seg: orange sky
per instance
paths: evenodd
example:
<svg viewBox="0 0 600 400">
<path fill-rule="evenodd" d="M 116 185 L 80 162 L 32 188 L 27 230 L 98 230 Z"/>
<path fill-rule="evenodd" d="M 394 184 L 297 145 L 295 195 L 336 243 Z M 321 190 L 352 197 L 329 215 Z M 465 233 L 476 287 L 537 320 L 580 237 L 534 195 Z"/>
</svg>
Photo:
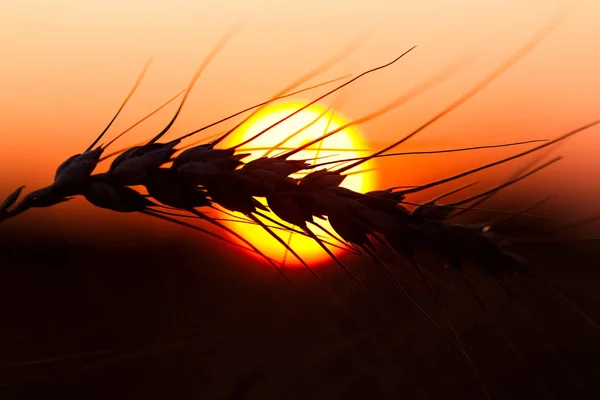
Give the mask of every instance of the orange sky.
<svg viewBox="0 0 600 400">
<path fill-rule="evenodd" d="M 395 111 L 360 127 L 365 137 L 377 147 L 409 132 L 465 91 L 511 53 L 554 14 L 565 0 L 440 0 L 418 1 L 283 0 L 171 1 L 131 0 L 127 1 L 23 0 L 0 3 L 0 118 L 3 127 L 0 136 L 0 190 L 4 193 L 23 183 L 30 189 L 50 183 L 56 166 L 71 154 L 82 151 L 111 118 L 149 55 L 155 58 L 143 85 L 112 130 L 115 134 L 185 87 L 195 69 L 223 33 L 242 18 L 248 22 L 201 77 L 172 133 L 174 137 L 266 98 L 363 34 L 367 38 L 350 57 L 313 82 L 361 71 L 388 61 L 415 44 L 417 49 L 392 68 L 367 77 L 341 94 L 343 105 L 340 111 L 352 119 L 367 114 L 466 54 L 476 58 L 455 77 Z M 463 107 L 407 143 L 403 150 L 438 148 L 556 136 L 600 116 L 597 97 L 600 92 L 600 24 L 600 1 L 568 2 L 578 4 L 569 19 L 534 52 Z M 589 181 L 600 164 L 594 160 L 600 148 L 600 128 L 583 134 L 560 148 L 567 159 L 536 183 L 547 185 L 540 196 L 555 190 L 588 206 L 594 201 L 581 197 L 588 182 L 600 195 L 600 185 Z M 411 184 L 448 174 L 507 152 L 497 150 L 475 158 L 464 156 L 440 159 L 405 159 L 402 163 L 386 161 L 383 184 Z M 131 144 L 159 129 L 170 117 L 171 107 L 125 138 L 121 145 Z"/>
</svg>

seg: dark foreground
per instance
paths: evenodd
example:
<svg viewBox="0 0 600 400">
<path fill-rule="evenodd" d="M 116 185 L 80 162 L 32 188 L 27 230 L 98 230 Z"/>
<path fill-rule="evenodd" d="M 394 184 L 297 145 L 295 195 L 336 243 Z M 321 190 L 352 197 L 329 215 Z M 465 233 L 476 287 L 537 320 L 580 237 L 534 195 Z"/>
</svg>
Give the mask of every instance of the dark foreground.
<svg viewBox="0 0 600 400">
<path fill-rule="evenodd" d="M 333 266 L 322 269 L 326 280 L 333 285 L 361 325 L 356 324 L 304 272 L 291 275 L 297 285 L 288 285 L 269 270 L 228 251 L 216 252 L 193 241 L 153 235 L 144 238 L 124 228 L 112 233 L 122 245 L 114 246 L 65 239 L 59 235 L 37 234 L 28 242 L 26 234 L 13 235 L 3 226 L 0 253 L 0 399 L 365 399 L 446 399 L 485 398 L 465 361 L 432 326 L 416 313 L 373 266 L 353 264 L 356 271 L 363 271 L 366 285 L 381 297 L 395 321 L 378 311 L 377 305 Z M 545 336 L 489 297 L 480 293 L 486 313 L 466 286 L 448 271 L 449 283 L 438 279 L 435 286 L 474 362 L 480 367 L 492 399 L 565 399 L 600 398 L 600 332 L 537 280 L 526 276 L 509 282 L 539 312 L 535 314 L 491 282 L 480 281 L 512 309 L 523 313 L 545 332 Z M 598 256 L 594 241 L 569 245 L 541 244 L 530 246 L 531 258 L 553 278 L 553 282 L 591 317 L 600 320 Z M 413 278 L 406 288 L 442 327 L 444 320 L 421 283 Z"/>
</svg>

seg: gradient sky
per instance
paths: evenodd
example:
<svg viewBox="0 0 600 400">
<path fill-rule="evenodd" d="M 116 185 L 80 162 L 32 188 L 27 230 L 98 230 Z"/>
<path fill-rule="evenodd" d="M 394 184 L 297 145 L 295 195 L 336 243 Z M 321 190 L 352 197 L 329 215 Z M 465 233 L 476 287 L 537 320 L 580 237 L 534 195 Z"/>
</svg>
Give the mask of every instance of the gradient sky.
<svg viewBox="0 0 600 400">
<path fill-rule="evenodd" d="M 349 58 L 312 82 L 361 71 L 386 62 L 415 44 L 417 49 L 394 67 L 370 76 L 344 91 L 341 112 L 350 119 L 359 117 L 392 100 L 406 90 L 464 56 L 475 56 L 458 75 L 399 109 L 359 128 L 375 148 L 409 132 L 456 98 L 521 45 L 565 3 L 577 4 L 568 20 L 534 52 L 456 112 L 432 126 L 402 148 L 407 151 L 553 137 L 600 117 L 597 97 L 600 92 L 600 1 L 509 0 L 347 1 L 342 0 L 314 1 L 251 0 L 203 1 L 127 1 L 23 0 L 0 3 L 0 118 L 3 126 L 0 135 L 0 188 L 4 193 L 23 183 L 31 189 L 50 183 L 56 166 L 72 154 L 84 150 L 113 115 L 149 56 L 155 59 L 142 86 L 112 130 L 113 136 L 186 86 L 195 69 L 224 32 L 239 20 L 247 20 L 242 30 L 215 59 L 197 85 L 171 135 L 184 133 L 266 98 L 359 37 L 365 40 Z M 594 205 L 593 196 L 600 194 L 600 185 L 594 181 L 600 161 L 595 160 L 600 148 L 600 128 L 576 137 L 559 149 L 568 158 L 536 181 L 542 194 L 558 190 L 568 204 Z M 416 183 L 445 175 L 508 153 L 503 150 L 468 156 L 382 162 L 383 184 L 396 185 Z M 171 117 L 172 106 L 127 136 L 120 145 L 130 145 L 156 131 Z"/>
</svg>

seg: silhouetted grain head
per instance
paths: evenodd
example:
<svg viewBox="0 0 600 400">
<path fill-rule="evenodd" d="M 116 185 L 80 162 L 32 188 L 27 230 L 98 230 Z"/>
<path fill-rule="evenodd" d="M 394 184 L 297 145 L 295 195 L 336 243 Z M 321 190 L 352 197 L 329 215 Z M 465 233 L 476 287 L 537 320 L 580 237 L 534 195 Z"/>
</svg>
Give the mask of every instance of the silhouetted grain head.
<svg viewBox="0 0 600 400">
<path fill-rule="evenodd" d="M 437 221 L 442 221 L 446 219 L 455 209 L 455 208 L 447 206 L 439 205 L 433 201 L 417 206 L 411 215 L 414 217 L 422 220 Z"/>
<path fill-rule="evenodd" d="M 204 185 L 218 178 L 223 172 L 215 163 L 209 162 L 189 162 L 180 167 L 176 172 L 180 180 L 190 186 Z"/>
<path fill-rule="evenodd" d="M 207 162 L 223 158 L 232 158 L 235 152 L 234 150 L 224 149 L 214 149 L 211 144 L 205 144 L 186 149 L 176 156 L 173 162 L 172 169 L 178 169 L 183 165 L 190 162 Z"/>
<path fill-rule="evenodd" d="M 346 176 L 340 174 L 336 172 L 328 171 L 325 169 L 312 172 L 303 177 L 299 185 L 302 190 L 318 190 L 323 188 L 327 188 L 338 187 L 344 180 Z"/>
<path fill-rule="evenodd" d="M 288 193 L 284 194 L 278 194 L 266 197 L 268 206 L 274 214 L 282 220 L 303 229 L 307 227 L 307 222 L 313 222 L 313 216 L 311 212 L 303 207 L 299 201 L 299 197 L 297 193 Z"/>
<path fill-rule="evenodd" d="M 383 237 L 388 245 L 400 256 L 404 256 L 410 259 L 410 258 L 414 257 L 415 252 L 414 251 L 413 242 L 406 231 L 402 232 L 400 229 L 396 229 L 391 232 L 385 234 Z"/>
<path fill-rule="evenodd" d="M 464 260 L 472 257 L 464 243 L 466 234 L 462 227 L 458 226 L 453 226 L 442 223 L 426 221 L 422 221 L 416 223 L 410 231 L 409 235 L 405 236 L 405 240 L 409 241 L 412 248 L 424 250 L 429 252 L 435 255 L 447 265 L 460 271 L 462 268 Z"/>
<path fill-rule="evenodd" d="M 266 197 L 274 195 L 278 193 L 290 191 L 296 188 L 297 184 L 295 179 L 277 173 L 270 170 L 256 169 L 248 169 L 242 168 L 234 172 L 236 176 L 239 179 L 243 186 L 243 193 L 255 197 Z"/>
<path fill-rule="evenodd" d="M 207 198 L 207 193 L 198 187 L 182 182 L 176 171 L 166 168 L 161 168 L 150 171 L 145 178 L 143 183 L 147 190 L 149 195 L 159 202 L 174 208 L 185 209 L 210 206 L 211 202 Z"/>
<path fill-rule="evenodd" d="M 396 230 L 399 224 L 397 218 L 394 217 L 397 213 L 397 209 L 391 212 L 365 206 L 361 202 L 362 207 L 357 210 L 357 214 L 360 218 L 365 220 L 372 231 L 383 235 Z"/>
<path fill-rule="evenodd" d="M 195 161 L 187 162 L 181 165 L 176 169 L 177 175 L 181 181 L 193 186 L 210 184 L 212 182 L 221 178 L 226 179 L 234 175 L 235 169 L 242 163 L 234 157 L 220 157 L 218 158 L 214 158 L 207 161 Z"/>
<path fill-rule="evenodd" d="M 68 186 L 74 186 L 82 184 L 93 172 L 99 162 L 101 156 L 104 151 L 104 148 L 101 147 L 88 151 L 82 154 L 78 154 L 71 157 L 65 161 L 57 168 L 54 179 L 54 184 L 61 187 Z"/>
<path fill-rule="evenodd" d="M 511 247 L 511 238 L 496 234 L 491 229 L 478 232 L 469 237 L 469 247 L 472 247 L 472 253 L 480 265 L 489 262 L 497 264 L 502 275 L 504 274 L 513 275 L 520 275 L 529 273 L 525 260 L 522 255 L 517 254 Z"/>
<path fill-rule="evenodd" d="M 319 218 L 337 213 L 350 213 L 353 208 L 350 200 L 337 195 L 333 190 L 326 189 L 316 190 L 299 189 L 300 196 L 298 196 L 298 200 L 306 210 L 309 210 L 312 215 Z"/>
<path fill-rule="evenodd" d="M 236 211 L 246 215 L 254 213 L 257 208 L 267 211 L 269 210 L 245 191 L 245 186 L 244 179 L 237 174 L 230 172 L 217 175 L 218 179 L 211 180 L 203 185 L 212 201 L 231 211 Z"/>
<path fill-rule="evenodd" d="M 177 151 L 175 148 L 179 141 L 173 141 L 168 143 L 155 143 L 134 147 L 120 154 L 111 164 L 109 171 L 110 178 L 115 182 L 123 186 L 140 185 L 149 172 L 160 167 L 169 161 L 172 155 Z"/>
<path fill-rule="evenodd" d="M 6 215 L 6 212 L 7 214 L 9 208 L 17 201 L 25 186 L 22 186 L 18 188 L 8 196 L 7 197 L 0 205 L 0 215 Z"/>
<path fill-rule="evenodd" d="M 378 210 L 389 215 L 390 219 L 399 224 L 408 221 L 410 217 L 409 211 L 404 207 L 399 204 L 405 197 L 392 192 L 390 188 L 386 190 L 381 190 L 368 192 L 361 196 L 358 201 L 370 208 L 374 210 Z"/>
<path fill-rule="evenodd" d="M 222 175 L 226 177 L 230 176 L 230 173 L 243 164 L 241 160 L 249 155 L 248 153 L 234 154 L 234 150 L 220 149 L 213 149 L 211 145 L 200 145 L 186 150 L 178 155 L 173 161 L 172 170 L 176 171 L 181 181 L 185 182 L 189 185 L 195 186 L 208 184 Z"/>
<path fill-rule="evenodd" d="M 0 210 L 0 221 L 16 216 L 26 211 L 31 208 L 43 208 L 48 207 L 71 200 L 75 196 L 81 193 L 81 187 L 72 186 L 64 187 L 59 187 L 55 185 L 51 185 L 32 192 L 23 197 L 21 201 L 16 203 L 18 196 L 22 190 L 21 187 L 14 192 L 4 201 L 3 206 Z"/>
<path fill-rule="evenodd" d="M 51 185 L 31 193 L 26 196 L 23 201 L 28 203 L 28 207 L 41 208 L 50 207 L 70 200 L 75 196 L 81 194 L 82 188 L 81 186 L 70 186 L 67 188 L 60 187 L 55 185 Z"/>
<path fill-rule="evenodd" d="M 100 160 L 105 148 L 101 145 L 94 149 L 93 148 L 106 133 L 135 92 L 139 86 L 151 63 L 152 59 L 149 59 L 137 79 L 133 87 L 111 120 L 104 129 L 88 147 L 84 153 L 74 155 L 69 158 L 60 165 L 55 172 L 54 183 L 57 187 L 75 187 L 83 184 L 93 172 Z"/>
<path fill-rule="evenodd" d="M 447 197 L 464 190 L 478 183 L 479 182 L 474 182 L 441 195 L 434 199 L 423 204 L 418 205 L 413 211 L 412 216 L 423 220 L 436 221 L 445 221 L 456 209 L 455 207 L 467 202 L 471 200 L 468 199 L 448 205 L 442 205 L 438 204 L 439 201 Z"/>
<path fill-rule="evenodd" d="M 118 212 L 128 213 L 133 212 L 144 212 L 148 207 L 156 205 L 138 192 L 133 189 L 119 185 L 113 182 L 108 174 L 99 174 L 91 177 L 86 183 L 82 194 L 89 202 L 95 206 Z"/>
<path fill-rule="evenodd" d="M 499 237 L 476 231 L 465 226 L 425 220 L 416 220 L 410 235 L 403 237 L 407 244 L 398 243 L 397 238 L 392 236 L 390 238 L 393 245 L 401 248 L 403 246 L 425 250 L 435 255 L 447 265 L 460 271 L 466 262 L 471 262 L 483 272 L 498 280 L 505 276 L 526 273 L 525 264 L 517 255 L 506 249 Z"/>
<path fill-rule="evenodd" d="M 303 160 L 283 160 L 275 157 L 275 158 L 262 157 L 245 163 L 242 169 L 245 170 L 264 170 L 269 171 L 281 176 L 286 177 L 293 174 L 310 167 L 310 164 Z"/>
<path fill-rule="evenodd" d="M 361 247 L 370 248 L 375 248 L 367 235 L 372 233 L 366 223 L 358 218 L 348 216 L 348 214 L 338 213 L 340 214 L 333 214 L 328 216 L 328 220 L 335 232 L 343 239 L 347 242 Z"/>
</svg>

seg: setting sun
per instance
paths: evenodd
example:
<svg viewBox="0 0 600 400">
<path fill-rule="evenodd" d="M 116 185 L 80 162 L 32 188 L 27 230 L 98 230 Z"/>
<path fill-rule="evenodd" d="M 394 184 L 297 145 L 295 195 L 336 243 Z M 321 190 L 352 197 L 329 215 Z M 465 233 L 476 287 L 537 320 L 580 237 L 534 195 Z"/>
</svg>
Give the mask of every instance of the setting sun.
<svg viewBox="0 0 600 400">
<path fill-rule="evenodd" d="M 336 129 L 348 123 L 346 119 L 334 110 L 316 104 L 308 107 L 251 142 L 239 148 L 238 152 L 252 154 L 243 161 L 249 161 L 266 155 L 274 156 L 284 151 L 293 149 Z M 332 161 L 367 156 L 370 152 L 359 131 L 354 127 L 348 127 L 294 155 L 290 159 L 302 159 L 314 164 L 318 161 Z M 236 134 L 223 146 L 230 146 L 248 139 L 307 104 L 298 102 L 290 102 L 282 104 L 266 107 L 251 118 L 238 129 Z M 228 222 L 228 225 L 247 238 L 269 257 L 288 267 L 302 266 L 300 262 L 272 237 L 260 227 L 248 223 Z M 286 242 L 311 266 L 328 260 L 326 252 L 311 239 L 300 234 L 287 232 L 281 229 L 275 229 L 278 235 Z M 376 183 L 376 173 L 372 160 L 350 171 L 341 186 L 360 192 L 374 190 Z M 334 246 L 328 246 L 336 255 L 343 251 Z M 315 227 L 315 233 L 321 237 L 329 236 Z M 320 221 L 321 225 L 332 231 L 328 222 Z M 270 212 L 269 217 L 282 223 L 280 219 Z M 339 245 L 334 239 L 329 238 L 330 242 Z M 303 174 L 291 175 L 299 179 Z M 274 228 L 274 223 L 264 221 Z M 264 199 L 258 199 L 265 205 Z"/>
</svg>

